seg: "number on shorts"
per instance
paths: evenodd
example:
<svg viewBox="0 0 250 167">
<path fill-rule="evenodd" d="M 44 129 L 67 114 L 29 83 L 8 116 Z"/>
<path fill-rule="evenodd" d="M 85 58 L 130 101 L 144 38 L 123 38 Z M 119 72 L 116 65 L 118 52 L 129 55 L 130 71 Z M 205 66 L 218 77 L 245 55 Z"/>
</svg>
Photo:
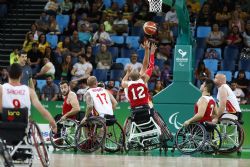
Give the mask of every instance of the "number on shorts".
<svg viewBox="0 0 250 167">
<path fill-rule="evenodd" d="M 132 88 L 133 100 L 141 99 L 145 97 L 146 96 L 144 92 L 144 87 L 142 86 L 137 87 L 136 89 L 134 88 Z"/>
</svg>

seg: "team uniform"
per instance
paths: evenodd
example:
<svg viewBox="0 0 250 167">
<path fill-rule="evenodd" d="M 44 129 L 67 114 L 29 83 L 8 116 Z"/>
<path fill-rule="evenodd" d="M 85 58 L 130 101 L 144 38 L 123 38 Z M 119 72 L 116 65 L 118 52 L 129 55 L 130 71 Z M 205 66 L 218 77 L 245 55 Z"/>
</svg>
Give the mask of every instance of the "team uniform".
<svg viewBox="0 0 250 167">
<path fill-rule="evenodd" d="M 30 110 L 31 108 L 30 91 L 28 86 L 24 85 L 22 85 L 14 86 L 8 83 L 6 83 L 2 85 L 2 108 L 28 108 L 28 113 L 29 117 L 31 114 Z"/>
<path fill-rule="evenodd" d="M 224 84 L 220 86 L 218 90 L 217 99 L 220 100 L 220 94 L 219 96 L 220 89 L 225 88 L 227 92 L 228 96 L 227 97 L 226 108 L 224 112 L 225 113 L 229 113 L 236 114 L 237 112 L 241 112 L 241 110 L 239 104 L 235 95 L 231 89 L 227 84 Z"/>
<path fill-rule="evenodd" d="M 94 105 L 92 112 L 93 115 L 95 116 L 99 116 L 104 117 L 104 115 L 113 115 L 112 103 L 108 92 L 103 88 L 99 87 L 95 87 L 97 88 L 92 88 L 88 89 L 87 93 L 89 93 L 93 101 Z"/>
<path fill-rule="evenodd" d="M 216 104 L 216 103 L 212 96 L 202 96 L 195 105 L 194 111 L 196 115 L 198 112 L 198 107 L 197 103 L 199 102 L 201 98 L 205 98 L 207 102 L 207 105 L 205 113 L 202 119 L 198 121 L 201 123 L 208 121 L 206 122 L 212 122 L 213 117 L 212 119 L 213 112 Z"/>
<path fill-rule="evenodd" d="M 64 98 L 64 100 L 62 110 L 62 115 L 64 115 L 69 112 L 70 112 L 73 107 L 72 106 L 69 102 L 69 104 L 67 103 L 68 95 Z M 76 119 L 76 115 L 72 115 L 74 116 L 72 116 L 67 117 L 75 120 Z M 74 91 L 73 93 L 75 94 Z"/>
</svg>

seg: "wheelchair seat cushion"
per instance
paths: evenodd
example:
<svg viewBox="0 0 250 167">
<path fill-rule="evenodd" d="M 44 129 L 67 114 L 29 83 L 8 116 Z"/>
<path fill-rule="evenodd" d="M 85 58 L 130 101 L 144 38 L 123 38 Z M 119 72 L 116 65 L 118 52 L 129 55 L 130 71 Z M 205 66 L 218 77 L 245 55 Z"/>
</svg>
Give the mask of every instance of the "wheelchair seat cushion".
<svg viewBox="0 0 250 167">
<path fill-rule="evenodd" d="M 152 110 L 150 110 L 149 106 L 143 106 L 139 108 L 136 108 L 132 109 L 132 121 L 136 122 L 138 124 L 144 123 L 149 121 L 151 116 L 153 116 L 153 114 Z"/>
<path fill-rule="evenodd" d="M 111 126 L 117 121 L 114 115 L 111 115 L 105 114 L 104 117 L 106 120 L 106 126 Z"/>
</svg>

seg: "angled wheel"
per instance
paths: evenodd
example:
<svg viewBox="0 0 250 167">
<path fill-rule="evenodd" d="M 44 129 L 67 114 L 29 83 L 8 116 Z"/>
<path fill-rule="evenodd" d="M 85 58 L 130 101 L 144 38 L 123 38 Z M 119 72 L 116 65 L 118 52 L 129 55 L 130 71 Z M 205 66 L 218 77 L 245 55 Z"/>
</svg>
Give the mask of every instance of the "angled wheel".
<svg viewBox="0 0 250 167">
<path fill-rule="evenodd" d="M 244 130 L 240 124 L 235 120 L 228 118 L 221 118 L 220 120 L 220 124 L 218 125 L 218 129 L 221 134 L 222 140 L 221 148 L 220 148 L 219 152 L 222 153 L 230 153 L 237 152 L 241 147 L 244 141 Z"/>
<path fill-rule="evenodd" d="M 205 143 L 202 149 L 203 152 L 206 153 L 210 154 L 215 153 L 217 153 L 219 150 L 221 146 L 222 142 L 221 134 L 220 133 L 218 129 L 216 127 L 213 131 L 207 132 L 207 138 Z"/>
<path fill-rule="evenodd" d="M 118 122 L 116 122 L 112 125 L 106 127 L 107 131 L 105 142 L 105 146 L 104 147 L 105 151 L 109 152 L 114 153 L 114 152 L 123 151 L 123 149 L 125 145 L 125 135 L 121 126 Z"/>
<path fill-rule="evenodd" d="M 198 151 L 200 151 L 204 144 L 206 139 L 206 132 L 205 128 L 201 125 L 197 123 L 194 123 L 187 126 L 188 127 L 183 127 L 177 131 L 175 139 L 176 147 L 181 153 L 186 154 L 192 154 Z"/>
<path fill-rule="evenodd" d="M 61 121 L 57 122 L 59 128 L 57 134 L 53 133 L 53 131 L 50 131 L 50 138 L 51 144 L 52 144 L 54 148 L 65 149 L 74 148 L 75 146 L 75 133 L 77 129 L 78 125 L 78 122 L 74 120 L 70 119 L 68 119 Z"/>
<path fill-rule="evenodd" d="M 125 137 L 125 141 L 124 143 L 125 147 L 124 147 L 126 152 L 128 152 L 131 148 L 132 150 L 132 146 L 131 144 L 128 140 L 130 136 L 131 124 L 132 126 L 132 121 L 131 117 L 128 117 L 125 122 L 124 125 L 123 129 Z"/>
<path fill-rule="evenodd" d="M 45 144 L 44 139 L 43 139 L 41 131 L 37 124 L 35 122 L 31 121 L 30 124 L 31 137 L 31 141 L 34 146 L 35 147 L 39 158 L 43 167 L 48 167 L 49 165 L 49 158 L 47 148 Z"/>
<path fill-rule="evenodd" d="M 97 150 L 102 147 L 105 141 L 106 133 L 106 126 L 103 120 L 98 117 L 92 117 L 88 118 L 85 124 L 80 124 L 77 129 L 75 135 L 75 144 L 79 150 L 83 151 L 88 153 L 93 152 Z"/>
<path fill-rule="evenodd" d="M 0 138 L 0 166 L 10 167 L 14 167 L 13 160 L 12 162 L 12 157 L 11 157 L 9 152 L 3 140 Z"/>
</svg>

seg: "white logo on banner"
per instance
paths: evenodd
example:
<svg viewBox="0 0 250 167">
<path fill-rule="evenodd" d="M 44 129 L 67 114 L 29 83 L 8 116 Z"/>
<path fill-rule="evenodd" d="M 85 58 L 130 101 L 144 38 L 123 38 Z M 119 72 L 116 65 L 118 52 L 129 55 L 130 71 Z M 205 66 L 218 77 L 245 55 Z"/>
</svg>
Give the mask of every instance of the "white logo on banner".
<svg viewBox="0 0 250 167">
<path fill-rule="evenodd" d="M 187 52 L 182 50 L 183 49 L 178 49 L 178 53 L 182 56 L 181 57 L 177 57 L 176 60 L 177 63 L 179 63 L 179 65 L 183 67 L 185 65 L 182 63 L 187 63 L 188 61 L 188 57 L 185 58 L 185 57 L 187 54 Z"/>
<path fill-rule="evenodd" d="M 173 114 L 169 117 L 169 123 L 175 125 L 173 126 L 177 129 L 179 129 L 183 126 L 182 125 L 181 123 L 177 121 L 177 117 L 179 113 L 180 112 L 177 112 Z"/>
</svg>

